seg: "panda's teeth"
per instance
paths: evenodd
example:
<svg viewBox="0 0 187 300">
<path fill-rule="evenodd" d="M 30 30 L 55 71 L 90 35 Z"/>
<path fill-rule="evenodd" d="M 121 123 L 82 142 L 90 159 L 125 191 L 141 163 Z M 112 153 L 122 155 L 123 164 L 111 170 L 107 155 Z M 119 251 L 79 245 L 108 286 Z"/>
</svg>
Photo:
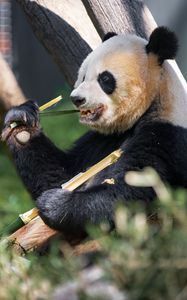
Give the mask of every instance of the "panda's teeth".
<svg viewBox="0 0 187 300">
<path fill-rule="evenodd" d="M 80 119 L 81 123 L 86 123 L 84 124 L 88 123 L 86 124 L 92 123 L 96 121 L 101 117 L 104 110 L 105 109 L 106 109 L 103 104 L 102 104 L 98 105 L 98 106 L 94 108 L 86 109 L 80 108 Z"/>
<path fill-rule="evenodd" d="M 89 116 L 91 114 L 95 113 L 95 109 L 92 109 L 88 110 L 80 110 L 81 115 L 88 115 Z"/>
</svg>

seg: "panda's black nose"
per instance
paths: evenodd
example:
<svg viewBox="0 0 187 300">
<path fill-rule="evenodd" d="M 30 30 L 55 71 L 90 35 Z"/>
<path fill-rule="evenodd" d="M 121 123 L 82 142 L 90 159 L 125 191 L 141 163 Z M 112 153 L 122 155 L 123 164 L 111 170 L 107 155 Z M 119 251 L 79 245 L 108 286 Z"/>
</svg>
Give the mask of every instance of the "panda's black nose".
<svg viewBox="0 0 187 300">
<path fill-rule="evenodd" d="M 86 99 L 81 97 L 75 96 L 71 96 L 71 99 L 74 105 L 76 105 L 78 107 L 82 105 L 86 102 Z"/>
</svg>

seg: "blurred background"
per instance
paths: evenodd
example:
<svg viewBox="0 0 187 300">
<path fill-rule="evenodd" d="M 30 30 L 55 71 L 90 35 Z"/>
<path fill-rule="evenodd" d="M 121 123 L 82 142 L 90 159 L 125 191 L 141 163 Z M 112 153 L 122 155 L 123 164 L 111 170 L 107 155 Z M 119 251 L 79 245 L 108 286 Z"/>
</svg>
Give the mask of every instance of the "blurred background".
<svg viewBox="0 0 187 300">
<path fill-rule="evenodd" d="M 0 0 L 0 51 L 11 67 L 26 97 L 39 102 L 45 102 L 62 93 L 64 96 L 63 106 L 71 107 L 71 103 L 68 99 L 70 90 L 64 80 L 63 76 L 60 72 L 50 56 L 34 35 L 26 18 L 20 7 L 15 0 Z M 27 192 L 24 188 L 7 153 L 4 149 L 0 152 L 0 215 L 4 218 L 0 225 L 0 228 L 10 222 L 14 216 L 29 209 L 33 204 Z M 144 0 L 159 25 L 166 25 L 176 32 L 179 39 L 180 49 L 177 57 L 177 61 L 184 76 L 187 78 L 187 61 L 186 57 L 187 47 L 187 20 L 186 16 L 187 8 L 187 0 Z M 58 117 L 42 119 L 42 124 L 47 135 L 60 147 L 67 148 L 77 138 L 83 133 L 86 129 L 79 124 L 77 117 L 64 116 L 63 118 Z"/>
</svg>

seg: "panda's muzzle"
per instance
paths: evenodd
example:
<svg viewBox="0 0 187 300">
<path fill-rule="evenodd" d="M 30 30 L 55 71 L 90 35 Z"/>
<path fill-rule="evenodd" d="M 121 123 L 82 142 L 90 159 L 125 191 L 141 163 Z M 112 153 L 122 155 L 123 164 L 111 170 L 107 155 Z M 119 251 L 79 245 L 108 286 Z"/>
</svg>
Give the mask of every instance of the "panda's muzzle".
<svg viewBox="0 0 187 300">
<path fill-rule="evenodd" d="M 80 119 L 81 123 L 91 123 L 97 121 L 101 116 L 106 108 L 102 103 L 98 104 L 97 106 L 87 107 L 86 103 L 86 99 L 82 97 L 78 96 L 72 96 L 71 94 L 71 99 L 74 105 L 78 108 L 79 108 L 80 112 Z"/>
<path fill-rule="evenodd" d="M 82 105 L 86 103 L 86 99 L 81 97 L 75 96 L 71 96 L 71 99 L 74 105 L 78 108 Z"/>
</svg>

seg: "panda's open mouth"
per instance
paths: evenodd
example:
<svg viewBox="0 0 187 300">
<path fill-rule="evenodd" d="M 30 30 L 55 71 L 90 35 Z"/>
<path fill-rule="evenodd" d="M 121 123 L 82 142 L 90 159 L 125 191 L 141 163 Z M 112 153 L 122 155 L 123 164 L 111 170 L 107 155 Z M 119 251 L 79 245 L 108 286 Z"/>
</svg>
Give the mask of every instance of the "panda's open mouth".
<svg viewBox="0 0 187 300">
<path fill-rule="evenodd" d="M 88 109 L 80 109 L 80 119 L 81 123 L 89 123 L 97 121 L 101 116 L 102 115 L 104 110 L 105 110 L 105 106 L 103 104 L 99 104 L 97 107 Z"/>
</svg>

